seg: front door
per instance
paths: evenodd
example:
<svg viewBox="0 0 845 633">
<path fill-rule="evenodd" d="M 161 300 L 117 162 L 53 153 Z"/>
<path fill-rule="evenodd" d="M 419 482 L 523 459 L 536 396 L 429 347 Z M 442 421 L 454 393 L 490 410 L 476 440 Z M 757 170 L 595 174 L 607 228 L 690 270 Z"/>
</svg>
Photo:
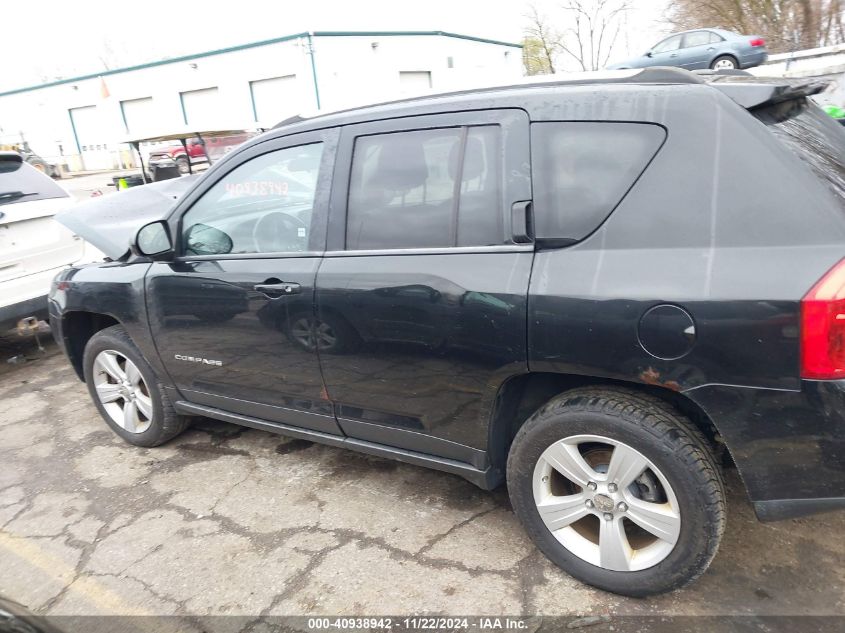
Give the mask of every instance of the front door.
<svg viewBox="0 0 845 633">
<path fill-rule="evenodd" d="M 527 114 L 519 109 L 419 117 L 349 126 L 343 130 L 334 183 L 328 249 L 317 276 L 317 326 L 327 335 L 318 345 L 325 380 L 341 428 L 350 437 L 454 459 L 483 469 L 489 417 L 498 388 L 509 377 L 526 371 L 526 297 L 534 249 L 524 230 L 531 195 Z"/>
<path fill-rule="evenodd" d="M 648 66 L 680 66 L 681 62 L 680 55 L 683 35 L 675 35 L 664 40 L 654 47 L 651 52 L 651 60 Z"/>
<path fill-rule="evenodd" d="M 274 422 L 336 434 L 340 433 L 325 394 L 313 335 L 314 283 L 324 245 L 329 186 L 337 136 L 335 130 L 291 136 L 252 147 L 182 205 L 186 209 L 180 220 L 180 255 L 172 262 L 153 264 L 146 279 L 150 324 L 160 357 L 183 398 L 193 403 Z"/>
<path fill-rule="evenodd" d="M 685 34 L 681 51 L 679 51 L 682 55 L 682 66 L 688 70 L 705 69 L 709 67 L 710 58 L 715 49 L 711 43 L 711 32 L 707 31 L 694 31 Z"/>
</svg>

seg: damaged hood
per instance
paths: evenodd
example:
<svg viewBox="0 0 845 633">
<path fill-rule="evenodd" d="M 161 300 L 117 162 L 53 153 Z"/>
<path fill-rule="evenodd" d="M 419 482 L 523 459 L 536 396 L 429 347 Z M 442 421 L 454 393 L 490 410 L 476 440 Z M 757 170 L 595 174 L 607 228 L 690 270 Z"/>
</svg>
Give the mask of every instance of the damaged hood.
<svg viewBox="0 0 845 633">
<path fill-rule="evenodd" d="M 86 201 L 56 215 L 56 220 L 99 249 L 108 257 L 114 260 L 120 259 L 128 252 L 130 243 L 139 228 L 150 222 L 166 218 L 178 199 L 193 185 L 200 176 L 192 175 L 135 187 Z"/>
</svg>

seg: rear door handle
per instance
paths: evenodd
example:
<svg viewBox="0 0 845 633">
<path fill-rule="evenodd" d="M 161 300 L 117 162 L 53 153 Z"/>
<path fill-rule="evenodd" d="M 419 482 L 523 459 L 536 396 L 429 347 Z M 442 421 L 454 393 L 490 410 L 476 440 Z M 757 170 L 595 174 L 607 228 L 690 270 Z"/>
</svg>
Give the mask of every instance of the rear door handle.
<svg viewBox="0 0 845 633">
<path fill-rule="evenodd" d="M 275 283 L 270 283 L 258 284 L 254 286 L 254 290 L 262 293 L 271 298 L 300 293 L 301 289 L 301 285 L 293 282 L 277 282 Z"/>
<path fill-rule="evenodd" d="M 532 200 L 515 202 L 512 206 L 511 218 L 512 220 L 512 237 L 514 242 L 518 244 L 530 243 L 532 241 L 531 230 L 531 220 L 530 216 L 532 207 Z"/>
</svg>

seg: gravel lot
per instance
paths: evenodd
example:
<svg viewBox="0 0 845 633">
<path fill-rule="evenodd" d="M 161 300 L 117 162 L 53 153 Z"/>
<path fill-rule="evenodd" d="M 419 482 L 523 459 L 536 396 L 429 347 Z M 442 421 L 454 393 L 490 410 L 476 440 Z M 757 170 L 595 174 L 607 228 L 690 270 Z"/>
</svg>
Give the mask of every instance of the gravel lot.
<svg viewBox="0 0 845 633">
<path fill-rule="evenodd" d="M 454 476 L 212 421 L 199 421 L 188 432 L 163 447 L 143 450 L 121 442 L 101 421 L 82 384 L 52 343 L 42 355 L 31 341 L 8 336 L 0 342 L 0 593 L 43 615 L 183 615 L 179 630 L 200 630 L 205 615 L 398 614 L 415 613 L 570 616 L 610 615 L 589 631 L 610 630 L 617 618 L 632 615 L 845 615 L 845 512 L 766 525 L 757 523 L 734 472 L 729 473 L 729 525 L 720 551 L 710 571 L 689 589 L 646 600 L 625 599 L 581 585 L 548 563 L 528 542 L 510 510 L 505 489 L 487 493 Z M 12 365 L 5 360 L 21 352 L 32 360 Z"/>
</svg>

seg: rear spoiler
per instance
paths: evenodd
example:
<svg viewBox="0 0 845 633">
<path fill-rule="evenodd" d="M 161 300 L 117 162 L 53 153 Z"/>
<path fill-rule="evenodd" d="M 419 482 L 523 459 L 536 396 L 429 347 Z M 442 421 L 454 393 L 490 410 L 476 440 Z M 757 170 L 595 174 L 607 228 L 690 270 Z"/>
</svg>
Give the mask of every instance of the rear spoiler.
<svg viewBox="0 0 845 633">
<path fill-rule="evenodd" d="M 814 78 L 804 79 L 782 78 L 771 78 L 717 74 L 703 77 L 707 83 L 720 90 L 737 103 L 748 110 L 765 107 L 792 100 L 804 98 L 821 93 L 829 87 L 830 81 Z"/>
</svg>

